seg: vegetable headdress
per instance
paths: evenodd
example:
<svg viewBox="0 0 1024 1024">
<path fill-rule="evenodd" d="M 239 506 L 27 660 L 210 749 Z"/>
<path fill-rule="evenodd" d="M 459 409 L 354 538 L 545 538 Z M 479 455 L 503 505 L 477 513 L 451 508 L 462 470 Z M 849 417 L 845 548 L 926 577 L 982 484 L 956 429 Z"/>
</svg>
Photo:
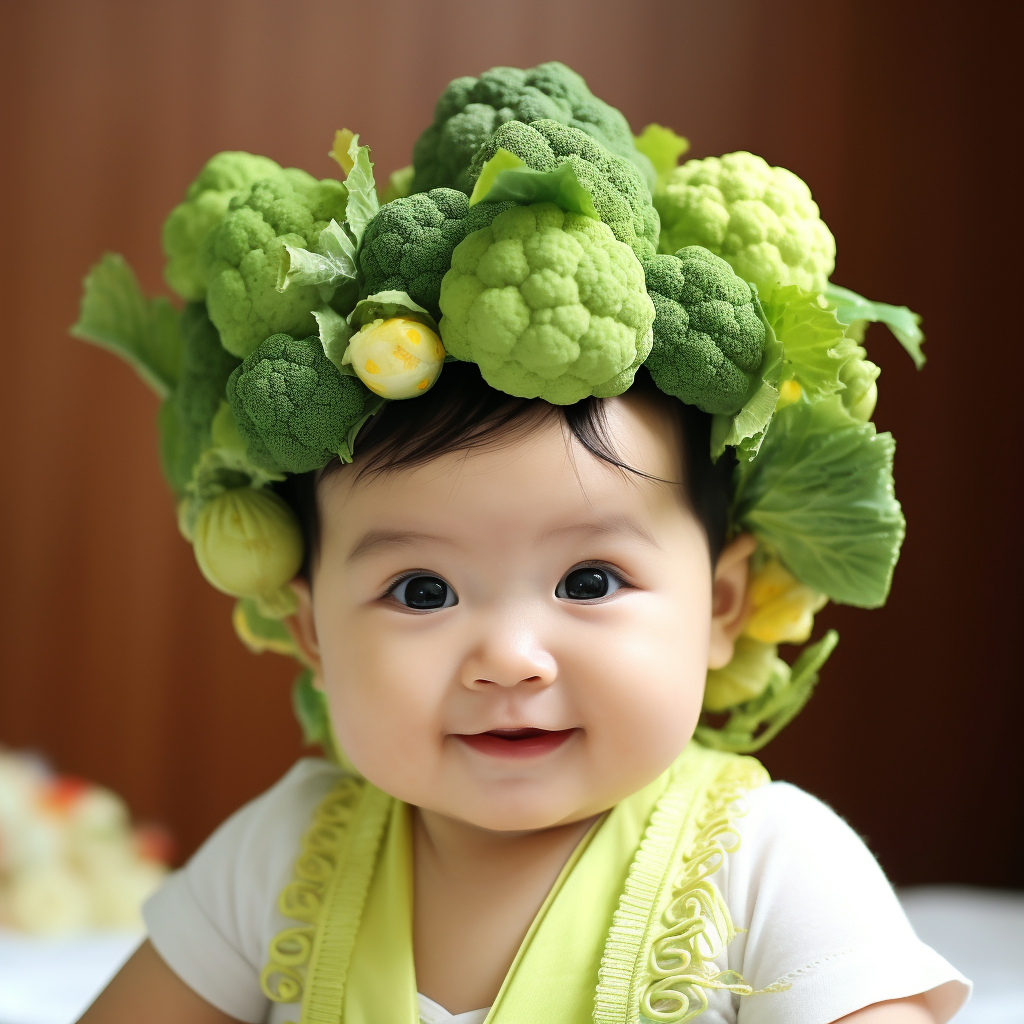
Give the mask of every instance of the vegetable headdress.
<svg viewBox="0 0 1024 1024">
<path fill-rule="evenodd" d="M 208 582 L 237 598 L 234 627 L 250 649 L 297 653 L 281 620 L 295 609 L 288 583 L 302 562 L 302 537 L 293 513 L 272 488 L 289 475 L 352 459 L 360 428 L 390 401 L 413 400 L 434 385 L 447 360 L 473 361 L 492 388 L 562 405 L 625 393 L 642 364 L 662 391 L 713 416 L 711 457 L 736 453 L 731 526 L 756 536 L 749 621 L 728 667 L 709 672 L 699 739 L 720 748 L 751 752 L 764 744 L 801 709 L 838 638 L 832 630 L 785 662 L 777 647 L 809 642 L 814 616 L 828 600 L 872 609 L 885 602 L 905 527 L 892 482 L 893 440 L 871 424 L 879 372 L 861 344 L 867 322 L 885 322 L 920 368 L 923 362 L 918 318 L 906 308 L 873 303 L 830 282 L 836 246 L 804 181 L 748 152 L 679 162 L 689 143 L 668 129 L 652 124 L 634 138 L 622 114 L 592 95 L 580 76 L 554 61 L 530 70 L 499 68 L 450 83 L 413 152 L 413 165 L 394 173 L 379 195 L 368 150 L 351 131 L 338 131 L 332 151 L 344 178 L 323 180 L 247 153 L 220 153 L 207 163 L 163 228 L 167 283 L 186 303 L 180 311 L 164 299 L 145 299 L 124 260 L 109 253 L 88 275 L 76 334 L 126 358 L 163 399 L 159 417 L 162 465 L 178 502 L 179 523 Z M 333 746 L 322 700 L 304 673 L 295 690 L 296 709 L 309 739 Z"/>
</svg>

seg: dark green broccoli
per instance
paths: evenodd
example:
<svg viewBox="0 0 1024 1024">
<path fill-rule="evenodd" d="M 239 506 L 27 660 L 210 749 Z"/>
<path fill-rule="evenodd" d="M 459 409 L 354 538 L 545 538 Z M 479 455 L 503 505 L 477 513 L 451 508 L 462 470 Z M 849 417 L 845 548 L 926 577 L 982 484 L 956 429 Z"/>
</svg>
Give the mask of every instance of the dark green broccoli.
<svg viewBox="0 0 1024 1024">
<path fill-rule="evenodd" d="M 580 183 L 590 193 L 597 213 L 610 228 L 617 239 L 629 245 L 642 262 L 657 252 L 660 224 L 648 187 L 634 164 L 611 152 L 580 130 L 551 120 L 538 120 L 528 124 L 517 121 L 508 121 L 497 129 L 475 154 L 470 171 L 470 181 L 474 185 L 485 163 L 493 157 L 499 148 L 509 151 L 535 170 L 550 171 L 568 161 Z"/>
<path fill-rule="evenodd" d="M 436 103 L 433 124 L 420 135 L 413 150 L 414 173 L 412 192 L 422 192 L 447 185 L 470 194 L 469 165 L 476 151 L 500 125 L 512 119 L 527 123 L 545 118 L 581 130 L 613 152 L 633 162 L 650 188 L 656 182 L 653 167 L 647 157 L 636 150 L 631 129 L 620 111 L 592 95 L 582 77 L 560 62 L 549 62 L 527 70 L 497 66 L 477 78 L 464 77 L 453 80 Z"/>
<path fill-rule="evenodd" d="M 464 193 L 449 188 L 441 188 L 394 200 L 382 207 L 368 225 L 360 246 L 358 261 L 363 280 L 360 298 L 384 291 L 403 291 L 440 320 L 439 299 L 441 280 L 450 266 L 453 249 L 471 232 L 489 225 L 496 215 L 516 204 L 510 203 L 479 203 L 471 208 Z"/>
<path fill-rule="evenodd" d="M 726 261 L 699 246 L 689 246 L 672 255 L 656 255 L 644 263 L 647 290 L 656 308 L 653 345 L 645 363 L 659 389 L 709 413 L 734 414 L 743 406 L 762 362 L 766 332 L 751 286 L 738 277 Z"/>
<path fill-rule="evenodd" d="M 365 405 L 371 394 L 356 377 L 341 374 L 324 353 L 319 337 L 295 339 L 285 334 L 274 334 L 257 347 L 227 379 L 227 398 L 246 444 L 248 458 L 256 465 L 272 472 L 303 473 L 322 467 L 344 449 L 349 430 L 363 418 Z"/>
<path fill-rule="evenodd" d="M 164 473 L 176 493 L 181 494 L 192 477 L 193 469 L 203 451 L 211 444 L 211 424 L 225 395 L 226 381 L 240 361 L 226 351 L 221 344 L 218 332 L 209 319 L 204 303 L 189 303 L 183 310 L 180 321 L 183 344 L 181 375 L 173 391 L 161 406 L 159 417 L 161 461 Z"/>
</svg>

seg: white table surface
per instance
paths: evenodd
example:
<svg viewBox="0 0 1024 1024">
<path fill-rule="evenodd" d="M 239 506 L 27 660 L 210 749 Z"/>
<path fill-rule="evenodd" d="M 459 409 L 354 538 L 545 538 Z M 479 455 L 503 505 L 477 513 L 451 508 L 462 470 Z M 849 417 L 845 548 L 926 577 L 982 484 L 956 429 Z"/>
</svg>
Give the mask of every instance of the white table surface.
<svg viewBox="0 0 1024 1024">
<path fill-rule="evenodd" d="M 1024 894 L 960 887 L 924 887 L 905 890 L 900 897 L 919 935 L 975 983 L 974 997 L 955 1019 L 956 1024 L 1024 1024 Z M 32 938 L 0 930 L 0 1024 L 72 1024 L 141 941 L 141 935 L 129 933 L 93 933 L 58 939 Z"/>
</svg>

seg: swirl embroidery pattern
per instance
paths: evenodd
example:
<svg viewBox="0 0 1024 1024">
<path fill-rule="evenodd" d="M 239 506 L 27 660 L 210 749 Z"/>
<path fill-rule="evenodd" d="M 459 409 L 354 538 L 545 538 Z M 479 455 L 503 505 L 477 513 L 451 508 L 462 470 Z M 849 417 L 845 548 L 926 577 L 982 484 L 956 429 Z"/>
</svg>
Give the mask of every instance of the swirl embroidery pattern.
<svg viewBox="0 0 1024 1024">
<path fill-rule="evenodd" d="M 305 922 L 305 926 L 287 928 L 278 933 L 270 944 L 267 962 L 260 974 L 260 987 L 271 1001 L 287 1003 L 300 1001 L 303 997 L 306 967 L 309 963 L 328 888 L 336 876 L 350 824 L 359 806 L 365 784 L 360 778 L 343 777 L 332 789 L 318 806 L 310 826 L 303 838 L 300 853 L 295 863 L 293 879 L 279 896 L 279 910 L 287 917 Z"/>
<path fill-rule="evenodd" d="M 739 995 L 750 995 L 755 990 L 735 971 L 718 971 L 714 962 L 737 934 L 726 902 L 711 876 L 720 869 L 727 854 L 734 852 L 741 842 L 734 820 L 747 812 L 741 795 L 765 781 L 764 769 L 756 762 L 746 762 L 740 771 L 730 773 L 714 787 L 697 821 L 697 834 L 683 861 L 668 904 L 660 916 L 661 930 L 651 945 L 640 1003 L 641 1018 L 660 1024 L 683 1024 L 702 1014 L 708 1005 L 707 989 L 724 989 Z"/>
</svg>

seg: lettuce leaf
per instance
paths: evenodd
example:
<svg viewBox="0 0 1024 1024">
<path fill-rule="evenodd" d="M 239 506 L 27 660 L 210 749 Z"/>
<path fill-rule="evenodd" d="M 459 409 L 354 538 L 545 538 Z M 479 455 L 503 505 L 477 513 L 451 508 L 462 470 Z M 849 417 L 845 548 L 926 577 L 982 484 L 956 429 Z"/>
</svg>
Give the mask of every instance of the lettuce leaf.
<svg viewBox="0 0 1024 1024">
<path fill-rule="evenodd" d="M 388 319 L 399 316 L 411 318 L 428 326 L 435 334 L 439 334 L 438 325 L 429 312 L 413 300 L 406 292 L 393 290 L 376 293 L 360 300 L 349 315 L 348 322 L 354 331 L 377 319 Z"/>
<path fill-rule="evenodd" d="M 739 460 L 749 460 L 757 455 L 777 406 L 779 395 L 778 385 L 784 366 L 783 347 L 776 336 L 752 285 L 754 306 L 766 327 L 765 347 L 761 366 L 750 396 L 740 410 L 732 416 L 717 414 L 713 416 L 711 435 L 711 456 L 715 462 L 724 452 L 727 446 L 735 447 Z"/>
<path fill-rule="evenodd" d="M 337 288 L 345 282 L 355 281 L 357 276 L 356 246 L 343 228 L 333 218 L 330 223 L 321 233 L 315 251 L 285 245 L 279 269 L 276 287 L 279 292 L 283 292 L 291 285 L 316 285 L 323 303 L 331 301 Z"/>
<path fill-rule="evenodd" d="M 894 442 L 889 433 L 877 434 L 872 424 L 853 420 L 837 395 L 812 404 L 800 401 L 779 411 L 756 459 L 738 464 L 732 520 L 755 535 L 774 552 L 797 579 L 838 602 L 870 609 L 885 603 L 906 525 L 894 493 L 892 474 Z"/>
<path fill-rule="evenodd" d="M 346 209 L 346 222 L 357 247 L 360 242 L 367 226 L 379 210 L 379 202 L 371 163 L 369 157 L 369 147 L 358 145 L 359 135 L 352 135 L 347 155 L 352 164 L 345 181 L 348 194 Z"/>
<path fill-rule="evenodd" d="M 135 275 L 122 256 L 107 252 L 85 277 L 79 319 L 69 330 L 72 335 L 100 346 L 123 358 L 161 398 L 166 398 L 177 382 L 181 371 L 183 346 L 179 325 L 179 314 L 165 298 L 147 299 L 140 290 Z"/>
<path fill-rule="evenodd" d="M 926 358 L 920 347 L 925 339 L 919 325 L 922 318 L 905 306 L 895 306 L 870 301 L 848 289 L 830 283 L 826 285 L 824 293 L 826 299 L 835 305 L 836 316 L 843 323 L 848 325 L 860 322 L 881 322 L 887 326 L 913 360 L 918 371 L 925 365 Z"/>
<path fill-rule="evenodd" d="M 286 656 L 299 657 L 299 650 L 288 630 L 279 618 L 272 618 L 262 615 L 253 599 L 243 598 L 236 603 L 232 616 L 232 622 L 237 635 L 247 649 L 254 653 L 261 653 L 268 651 Z"/>
<path fill-rule="evenodd" d="M 313 315 L 318 325 L 318 331 L 324 353 L 341 373 L 355 375 L 351 365 L 342 361 L 354 329 L 347 320 L 330 307 L 325 305 L 313 311 Z"/>
<path fill-rule="evenodd" d="M 817 294 L 804 291 L 794 285 L 774 289 L 764 305 L 766 315 L 783 347 L 785 360 L 782 380 L 796 380 L 809 401 L 815 401 L 843 390 L 839 372 L 849 356 L 849 344 L 844 348 L 846 325 L 838 319 L 834 310 L 820 305 Z"/>
<path fill-rule="evenodd" d="M 678 135 L 670 129 L 652 122 L 644 128 L 640 135 L 634 137 L 634 142 L 637 150 L 648 157 L 653 165 L 658 176 L 659 184 L 677 166 L 679 159 L 691 147 L 687 138 Z"/>
<path fill-rule="evenodd" d="M 546 202 L 551 202 L 569 212 L 581 214 L 596 220 L 600 220 L 589 191 L 580 183 L 570 163 L 566 162 L 550 171 L 538 171 L 526 166 L 520 158 L 500 147 L 493 157 L 484 164 L 468 203 L 512 201 L 525 205 Z"/>
</svg>

